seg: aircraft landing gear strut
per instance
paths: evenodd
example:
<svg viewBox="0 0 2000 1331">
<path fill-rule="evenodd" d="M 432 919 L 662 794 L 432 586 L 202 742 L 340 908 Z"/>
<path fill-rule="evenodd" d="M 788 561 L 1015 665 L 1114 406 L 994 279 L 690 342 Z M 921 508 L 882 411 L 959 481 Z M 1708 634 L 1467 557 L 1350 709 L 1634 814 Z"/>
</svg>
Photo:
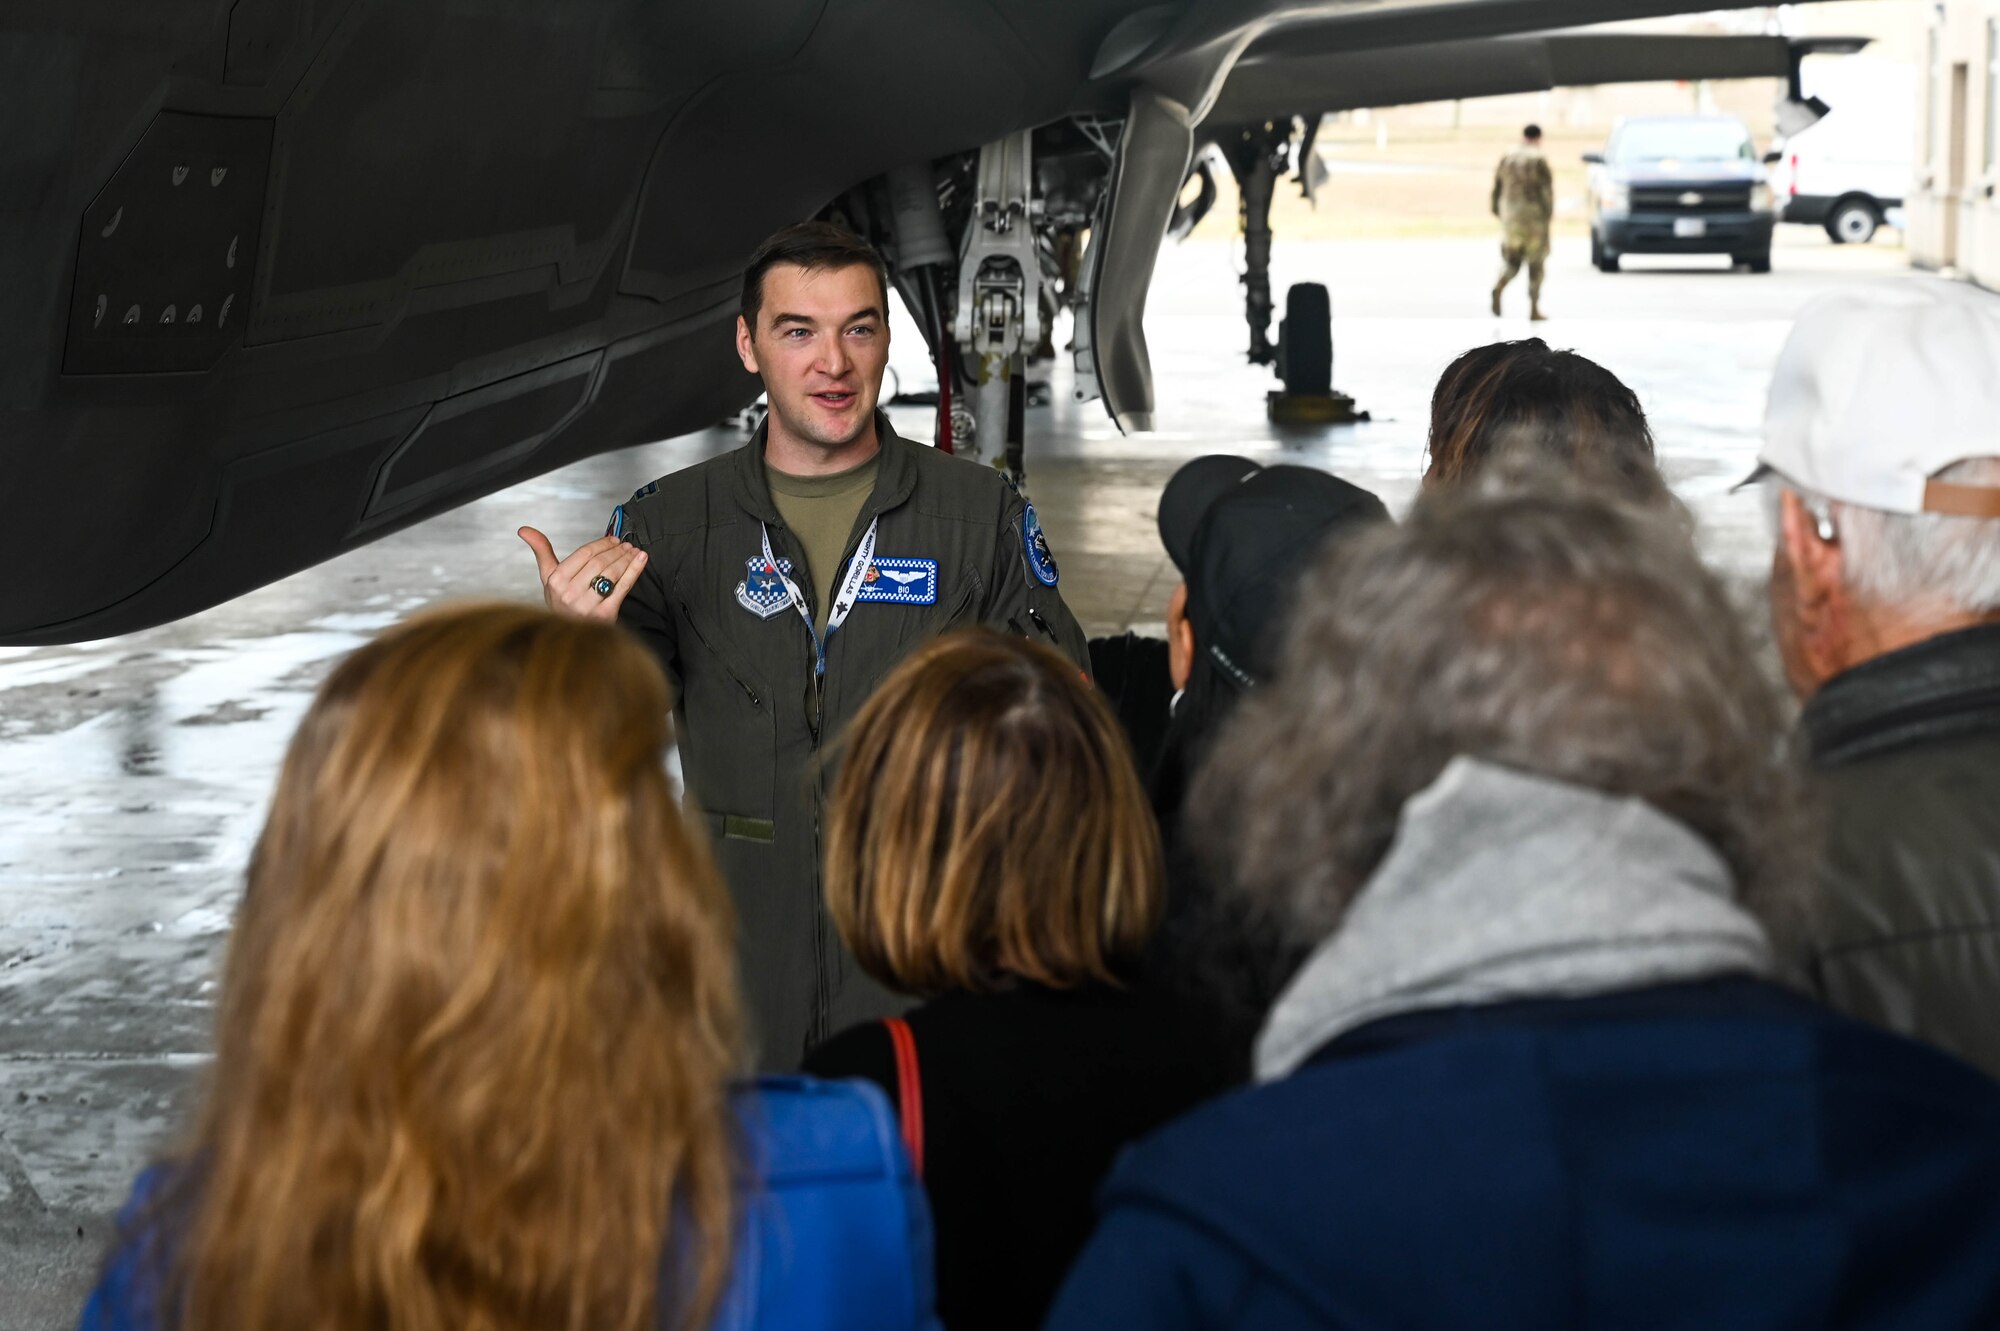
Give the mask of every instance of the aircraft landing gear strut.
<svg viewBox="0 0 2000 1331">
<path fill-rule="evenodd" d="M 967 398 L 972 427 L 970 440 L 958 446 L 959 454 L 1006 470 L 1018 483 L 1023 471 L 1028 353 L 1044 340 L 1042 279 L 1035 225 L 1041 204 L 1033 190 L 1032 135 L 1025 131 L 984 146 L 980 151 L 972 213 L 965 230 L 960 257 L 955 335 L 970 383 Z"/>
<path fill-rule="evenodd" d="M 1278 175 L 1287 167 L 1292 130 L 1290 122 L 1245 128 L 1223 148 L 1239 189 L 1239 226 L 1245 242 L 1245 269 L 1241 279 L 1245 293 L 1245 315 L 1249 328 L 1248 360 L 1253 364 L 1271 365 L 1277 353 L 1268 333 L 1273 311 L 1269 271 L 1273 235 L 1269 215 Z"/>
<path fill-rule="evenodd" d="M 1318 283 L 1295 283 L 1286 293 L 1286 314 L 1275 342 L 1268 336 L 1273 309 L 1269 270 L 1273 236 L 1270 211 L 1277 180 L 1290 164 L 1295 125 L 1289 120 L 1242 127 L 1220 144 L 1239 189 L 1239 225 L 1245 244 L 1245 316 L 1250 335 L 1248 361 L 1273 367 L 1284 388 L 1267 393 L 1267 418 L 1281 425 L 1323 425 L 1368 420 L 1368 412 L 1356 410 L 1353 397 L 1334 391 L 1331 384 L 1332 348 L 1329 292 Z M 1298 179 L 1307 198 L 1312 198 L 1319 182 L 1313 149 L 1318 123 L 1308 127 L 1298 151 Z"/>
</svg>

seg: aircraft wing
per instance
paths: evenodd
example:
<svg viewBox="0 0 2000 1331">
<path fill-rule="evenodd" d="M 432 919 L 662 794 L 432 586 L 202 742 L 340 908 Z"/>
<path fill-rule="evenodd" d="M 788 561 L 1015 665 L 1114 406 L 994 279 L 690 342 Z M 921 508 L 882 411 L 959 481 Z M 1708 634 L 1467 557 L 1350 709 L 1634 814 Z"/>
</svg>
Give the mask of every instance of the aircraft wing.
<svg viewBox="0 0 2000 1331">
<path fill-rule="evenodd" d="M 1277 41 L 1254 49 L 1235 65 L 1207 118 L 1207 124 L 1243 124 L 1298 115 L 1547 90 L 1559 87 L 1670 80 L 1789 77 L 1794 47 L 1786 38 L 1758 36 L 1690 36 L 1622 33 L 1553 33 L 1430 43 L 1389 52 L 1350 49 L 1293 51 Z"/>
</svg>

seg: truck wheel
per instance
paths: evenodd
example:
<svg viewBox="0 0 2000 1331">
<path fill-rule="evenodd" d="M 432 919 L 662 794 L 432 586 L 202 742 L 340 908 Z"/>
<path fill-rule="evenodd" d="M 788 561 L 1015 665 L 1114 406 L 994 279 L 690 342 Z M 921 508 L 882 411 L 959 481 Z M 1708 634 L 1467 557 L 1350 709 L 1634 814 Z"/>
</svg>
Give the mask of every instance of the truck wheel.
<svg viewBox="0 0 2000 1331">
<path fill-rule="evenodd" d="M 1332 337 L 1328 288 L 1318 283 L 1297 283 L 1287 290 L 1285 319 L 1281 322 L 1278 355 L 1279 376 L 1289 394 L 1326 394 L 1331 391 Z"/>
<path fill-rule="evenodd" d="M 1769 250 L 1744 256 L 1743 260 L 1752 274 L 1767 274 L 1771 272 L 1771 255 Z"/>
<path fill-rule="evenodd" d="M 1840 200 L 1829 214 L 1824 225 L 1832 241 L 1837 244 L 1856 244 L 1869 243 L 1882 221 L 1881 214 L 1871 199 L 1863 197 L 1850 197 Z"/>
</svg>

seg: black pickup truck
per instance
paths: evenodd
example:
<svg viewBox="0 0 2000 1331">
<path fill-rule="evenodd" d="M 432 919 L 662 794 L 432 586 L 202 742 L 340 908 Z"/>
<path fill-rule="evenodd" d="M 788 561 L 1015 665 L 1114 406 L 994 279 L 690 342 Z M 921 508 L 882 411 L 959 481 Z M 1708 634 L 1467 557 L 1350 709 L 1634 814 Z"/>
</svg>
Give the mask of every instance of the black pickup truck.
<svg viewBox="0 0 2000 1331">
<path fill-rule="evenodd" d="M 1590 153 L 1589 197 L 1592 261 L 1603 272 L 1617 272 L 1623 254 L 1728 254 L 1734 263 L 1757 273 L 1770 271 L 1772 236 L 1777 216 L 1773 192 L 1745 124 L 1730 116 L 1633 117 L 1618 123 L 1602 153 Z"/>
</svg>

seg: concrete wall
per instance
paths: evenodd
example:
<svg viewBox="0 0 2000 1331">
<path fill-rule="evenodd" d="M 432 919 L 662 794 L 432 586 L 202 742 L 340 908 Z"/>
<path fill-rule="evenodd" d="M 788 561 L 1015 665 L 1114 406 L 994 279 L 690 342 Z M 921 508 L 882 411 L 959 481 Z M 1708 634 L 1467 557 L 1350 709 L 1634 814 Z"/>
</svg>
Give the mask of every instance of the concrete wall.
<svg viewBox="0 0 2000 1331">
<path fill-rule="evenodd" d="M 1951 269 L 1989 288 L 2000 289 L 2000 69 L 2000 0 L 1945 0 L 1929 8 L 1929 22 L 1918 57 L 1925 69 L 1919 87 L 1917 181 L 1907 205 L 1908 239 L 1913 263 L 1926 268 Z"/>
</svg>

